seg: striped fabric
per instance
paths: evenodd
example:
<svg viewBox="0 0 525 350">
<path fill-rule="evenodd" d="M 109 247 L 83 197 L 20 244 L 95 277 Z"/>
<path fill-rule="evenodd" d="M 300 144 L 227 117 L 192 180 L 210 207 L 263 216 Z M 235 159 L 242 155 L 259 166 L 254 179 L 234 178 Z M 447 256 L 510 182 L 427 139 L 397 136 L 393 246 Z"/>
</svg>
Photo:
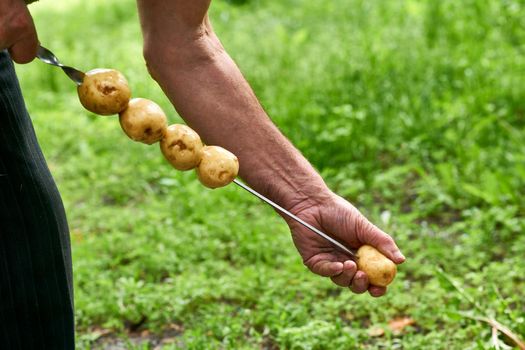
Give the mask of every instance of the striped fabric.
<svg viewBox="0 0 525 350">
<path fill-rule="evenodd" d="M 63 206 L 58 192 L 39 147 L 32 125 L 25 106 L 11 60 L 5 51 L 0 51 L 0 350 L 21 349 L 74 349 L 74 331 L 71 256 L 68 229 Z"/>
</svg>

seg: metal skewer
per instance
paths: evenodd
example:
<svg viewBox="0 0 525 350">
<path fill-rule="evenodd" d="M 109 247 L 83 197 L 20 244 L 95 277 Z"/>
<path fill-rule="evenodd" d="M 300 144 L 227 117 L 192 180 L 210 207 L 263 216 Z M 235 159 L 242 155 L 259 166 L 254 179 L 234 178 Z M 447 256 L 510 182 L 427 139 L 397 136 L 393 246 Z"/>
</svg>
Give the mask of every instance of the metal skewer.
<svg viewBox="0 0 525 350">
<path fill-rule="evenodd" d="M 356 259 L 356 253 L 318 229 L 309 224 L 272 201 L 238 180 L 234 178 L 233 182 L 245 190 L 254 195 L 274 208 L 302 225 L 331 243 L 345 253 Z M 81 85 L 85 76 L 85 73 L 72 67 L 63 65 L 53 53 L 43 46 L 39 45 L 37 53 L 37 57 L 42 61 L 48 64 L 60 67 L 68 76 L 72 80 L 78 85 Z"/>
<path fill-rule="evenodd" d="M 345 253 L 355 258 L 356 256 L 355 252 L 349 249 L 339 242 L 308 223 L 298 217 L 269 199 L 259 193 L 243 183 L 236 179 L 234 179 L 233 182 L 240 187 L 252 194 L 287 216 L 304 226 L 331 243 Z"/>
<path fill-rule="evenodd" d="M 62 64 L 54 54 L 48 49 L 40 45 L 39 46 L 37 52 L 37 58 L 46 63 L 52 65 L 59 67 L 67 74 L 70 79 L 74 81 L 77 85 L 81 85 L 85 76 L 85 73 L 77 69 Z"/>
</svg>

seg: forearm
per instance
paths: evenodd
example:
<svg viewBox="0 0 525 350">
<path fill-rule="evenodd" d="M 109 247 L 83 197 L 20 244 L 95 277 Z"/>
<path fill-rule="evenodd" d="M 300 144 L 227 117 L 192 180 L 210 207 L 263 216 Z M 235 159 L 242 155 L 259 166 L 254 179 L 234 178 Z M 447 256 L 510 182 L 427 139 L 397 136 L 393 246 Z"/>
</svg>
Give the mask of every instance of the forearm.
<svg viewBox="0 0 525 350">
<path fill-rule="evenodd" d="M 145 56 L 150 72 L 160 85 L 179 113 L 201 136 L 206 143 L 223 146 L 238 156 L 240 165 L 240 174 L 252 187 L 303 218 L 307 222 L 314 224 L 348 247 L 357 248 L 364 244 L 371 244 L 397 264 L 403 262 L 404 258 L 391 238 L 371 223 L 352 205 L 329 191 L 321 178 L 309 163 L 280 132 L 267 116 L 253 92 L 235 64 L 223 48 L 207 20 L 206 13 L 210 0 L 138 0 L 145 45 Z M 288 221 L 294 242 L 306 265 L 314 273 L 331 278 L 334 283 L 345 287 L 349 286 L 356 293 L 362 293 L 368 289 L 372 295 L 379 296 L 385 293 L 385 287 L 370 286 L 366 272 L 358 271 L 356 264 L 331 244 L 296 222 L 283 216 Z"/>
<path fill-rule="evenodd" d="M 159 52 L 161 46 L 149 41 L 146 45 L 146 56 L 151 73 L 158 82 L 177 110 L 187 123 L 198 132 L 206 143 L 222 146 L 236 154 L 240 161 L 240 176 L 257 190 L 289 208 L 300 206 L 300 203 L 322 200 L 329 192 L 321 178 L 307 161 L 281 133 L 268 117 L 248 84 L 234 62 L 224 50 L 207 22 L 205 28 L 200 30 L 198 35 L 191 36 L 196 39 L 187 41 L 173 37 L 174 45 L 164 41 L 164 47 L 177 48 Z"/>
</svg>

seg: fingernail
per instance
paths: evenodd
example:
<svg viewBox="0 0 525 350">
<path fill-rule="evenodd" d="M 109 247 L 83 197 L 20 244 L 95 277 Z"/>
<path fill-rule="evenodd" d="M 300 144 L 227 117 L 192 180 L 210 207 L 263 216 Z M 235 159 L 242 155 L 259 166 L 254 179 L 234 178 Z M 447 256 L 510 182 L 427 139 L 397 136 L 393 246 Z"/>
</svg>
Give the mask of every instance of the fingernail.
<svg viewBox="0 0 525 350">
<path fill-rule="evenodd" d="M 401 262 L 405 260 L 406 259 L 404 255 L 401 252 L 397 251 L 394 255 L 394 256 L 396 260 Z"/>
<path fill-rule="evenodd" d="M 339 270 L 343 270 L 344 266 L 344 264 L 340 262 L 335 262 L 334 265 L 331 266 L 335 267 L 333 268 Z"/>
<path fill-rule="evenodd" d="M 348 260 L 344 262 L 344 266 L 347 270 L 351 268 L 352 268 L 355 263 L 353 261 L 349 260 Z"/>
</svg>

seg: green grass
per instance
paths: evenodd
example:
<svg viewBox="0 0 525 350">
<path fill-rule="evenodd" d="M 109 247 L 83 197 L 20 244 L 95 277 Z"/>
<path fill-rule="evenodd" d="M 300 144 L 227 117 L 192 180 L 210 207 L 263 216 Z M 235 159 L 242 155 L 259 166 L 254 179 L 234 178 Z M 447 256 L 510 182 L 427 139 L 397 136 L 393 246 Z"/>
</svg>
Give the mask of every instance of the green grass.
<svg viewBox="0 0 525 350">
<path fill-rule="evenodd" d="M 123 339 L 135 328 L 160 334 L 175 324 L 180 333 L 165 349 L 180 347 L 190 349 L 490 349 L 491 327 L 470 319 L 461 313 L 488 314 L 525 338 L 525 113 L 525 4 L 520 0 L 462 1 L 310 1 L 305 0 L 255 1 L 215 1 L 211 11 L 214 27 L 275 122 L 323 174 L 331 187 L 357 205 L 375 222 L 393 235 L 408 259 L 386 297 L 379 299 L 354 295 L 306 271 L 294 249 L 285 225 L 271 210 L 233 186 L 213 191 L 203 188 L 192 173 L 176 172 L 164 161 L 158 149 L 129 141 L 114 117 L 96 117 L 81 108 L 73 85 L 59 70 L 37 62 L 17 68 L 39 139 L 64 199 L 72 235 L 78 348 L 90 349 L 98 329 L 109 329 Z M 135 96 L 153 99 L 168 112 L 171 123 L 181 121 L 145 68 L 134 1 L 52 1 L 32 5 L 41 42 L 55 52 L 63 62 L 86 70 L 97 67 L 115 67 L 127 76 Z M 400 334 L 388 332 L 387 321 L 400 316 L 412 317 L 417 323 Z M 368 331 L 377 326 L 387 328 L 383 337 L 370 337 Z M 450 282 L 462 286 L 476 304 L 471 303 Z M 129 348 L 154 348 L 146 342 Z"/>
</svg>

